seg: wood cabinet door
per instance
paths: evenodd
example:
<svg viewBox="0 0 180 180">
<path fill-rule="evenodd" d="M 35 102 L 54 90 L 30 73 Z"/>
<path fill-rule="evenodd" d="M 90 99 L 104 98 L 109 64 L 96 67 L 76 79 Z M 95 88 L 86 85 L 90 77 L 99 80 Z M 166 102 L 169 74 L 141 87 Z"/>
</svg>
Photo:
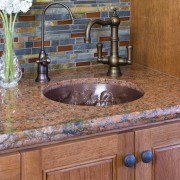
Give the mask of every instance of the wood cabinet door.
<svg viewBox="0 0 180 180">
<path fill-rule="evenodd" d="M 136 131 L 135 134 L 135 154 L 138 160 L 138 162 L 135 168 L 135 180 L 179 180 L 180 178 L 180 123 L 176 123 L 174 124 L 161 126 L 153 128 L 142 130 Z M 153 153 L 153 161 L 146 163 L 143 162 L 141 157 L 141 153 L 150 149 Z"/>
<path fill-rule="evenodd" d="M 63 169 L 59 170 L 56 171 L 56 170 L 48 172 L 47 172 L 46 176 L 47 180 L 114 180 L 116 175 L 115 176 L 116 170 L 114 169 L 115 167 L 115 158 L 108 158 L 110 159 L 95 162 L 93 163 L 87 163 L 83 165 L 77 165 L 73 167 Z"/>
<path fill-rule="evenodd" d="M 91 137 L 84 139 L 71 142 L 64 143 L 57 145 L 53 145 L 36 150 L 26 151 L 21 152 L 22 168 L 22 179 L 25 180 L 65 180 L 134 180 L 134 168 L 128 168 L 124 166 L 123 161 L 124 156 L 134 152 L 134 133 L 130 133 L 118 134 L 107 135 L 98 137 Z"/>
<path fill-rule="evenodd" d="M 0 180 L 20 180 L 20 157 L 19 153 L 12 153 L 14 154 L 4 155 L 0 155 Z"/>
</svg>

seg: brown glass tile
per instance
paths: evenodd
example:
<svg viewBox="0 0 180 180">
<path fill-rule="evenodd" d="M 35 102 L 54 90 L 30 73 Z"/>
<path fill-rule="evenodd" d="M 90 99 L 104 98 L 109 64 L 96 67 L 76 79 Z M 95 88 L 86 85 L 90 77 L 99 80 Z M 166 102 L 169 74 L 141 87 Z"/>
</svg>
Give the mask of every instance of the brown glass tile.
<svg viewBox="0 0 180 180">
<path fill-rule="evenodd" d="M 4 38 L 0 39 L 0 43 L 4 43 L 4 39 L 2 39 Z"/>
<path fill-rule="evenodd" d="M 120 21 L 129 21 L 131 19 L 128 17 L 120 17 Z"/>
<path fill-rule="evenodd" d="M 128 46 L 129 45 L 129 41 L 120 41 L 119 44 L 119 46 Z"/>
<path fill-rule="evenodd" d="M 0 56 L 2 56 L 3 52 L 4 51 L 0 51 Z"/>
<path fill-rule="evenodd" d="M 19 28 L 15 30 L 20 33 L 29 32 L 36 32 L 36 28 L 34 27 L 31 27 L 27 28 Z"/>
<path fill-rule="evenodd" d="M 24 43 L 22 42 L 17 43 L 19 42 L 15 42 L 14 45 L 14 49 L 20 49 L 24 48 Z"/>
<path fill-rule="evenodd" d="M 35 16 L 19 16 L 18 20 L 19 18 L 19 21 L 35 21 Z"/>
<path fill-rule="evenodd" d="M 89 66 L 90 64 L 89 60 L 88 62 L 78 62 L 77 61 L 76 66 Z"/>
<path fill-rule="evenodd" d="M 31 63 L 35 63 L 38 59 L 39 58 L 31 58 L 27 60 L 29 61 L 27 62 Z"/>
<path fill-rule="evenodd" d="M 34 47 L 41 47 L 41 41 L 36 41 L 38 42 L 34 42 Z M 50 41 L 44 41 L 44 46 L 50 46 Z"/>
<path fill-rule="evenodd" d="M 72 20 L 64 20 L 60 21 L 57 21 L 58 26 L 59 25 L 72 24 Z"/>
<path fill-rule="evenodd" d="M 21 59 L 17 60 L 19 61 L 19 64 L 26 64 L 26 58 Z"/>
<path fill-rule="evenodd" d="M 18 42 L 18 38 L 16 36 L 14 39 L 14 42 Z"/>
<path fill-rule="evenodd" d="M 85 33 L 73 33 L 72 35 L 71 33 L 71 38 L 80 37 L 85 37 Z"/>
<path fill-rule="evenodd" d="M 92 13 L 88 13 L 86 14 L 87 18 L 96 18 L 100 17 L 100 12 L 94 12 Z"/>
<path fill-rule="evenodd" d="M 69 46 L 58 46 L 58 50 L 59 52 L 64 51 L 69 51 L 73 50 L 73 46 L 71 45 L 67 45 Z"/>
<path fill-rule="evenodd" d="M 0 40 L 0 43 L 4 43 L 4 39 L 2 37 Z M 18 42 L 18 38 L 14 38 L 14 42 Z"/>
<path fill-rule="evenodd" d="M 99 40 L 101 42 L 110 41 L 110 37 L 108 36 L 106 37 L 100 37 Z"/>
<path fill-rule="evenodd" d="M 107 56 L 108 54 L 108 52 L 102 52 L 102 56 Z M 97 53 L 94 53 L 94 57 L 97 57 Z"/>
</svg>

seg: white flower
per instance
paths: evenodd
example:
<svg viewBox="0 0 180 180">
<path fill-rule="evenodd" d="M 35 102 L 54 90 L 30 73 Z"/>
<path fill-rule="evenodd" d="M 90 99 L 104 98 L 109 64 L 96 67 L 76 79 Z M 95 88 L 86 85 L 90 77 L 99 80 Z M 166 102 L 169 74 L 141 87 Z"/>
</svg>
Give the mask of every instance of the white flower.
<svg viewBox="0 0 180 180">
<path fill-rule="evenodd" d="M 6 0 L 6 4 L 5 11 L 9 14 L 11 14 L 13 11 L 13 6 L 12 2 L 14 1 L 10 0 Z"/>
<path fill-rule="evenodd" d="M 17 13 L 21 11 L 22 12 L 24 13 L 27 12 L 32 5 L 32 1 L 34 0 L 1 0 L 0 6 L 0 10 L 9 14 L 13 13 Z"/>
<path fill-rule="evenodd" d="M 4 11 L 7 5 L 6 4 L 7 1 L 5 0 L 1 0 L 0 6 L 0 10 Z"/>
<path fill-rule="evenodd" d="M 4 11 L 9 14 L 12 13 L 12 9 L 13 11 L 12 6 L 12 2 L 9 2 L 12 0 L 2 0 L 0 4 L 0 10 Z"/>
<path fill-rule="evenodd" d="M 20 7 L 21 5 L 21 11 L 25 13 L 26 12 L 27 12 L 32 5 L 32 0 L 23 0 L 25 1 L 21 1 Z"/>
<path fill-rule="evenodd" d="M 0 6 L 0 10 L 5 11 L 7 8 L 9 4 L 9 0 L 1 0 Z"/>
<path fill-rule="evenodd" d="M 13 13 L 17 13 L 20 12 L 21 8 L 20 4 L 20 0 L 13 0 Z"/>
</svg>

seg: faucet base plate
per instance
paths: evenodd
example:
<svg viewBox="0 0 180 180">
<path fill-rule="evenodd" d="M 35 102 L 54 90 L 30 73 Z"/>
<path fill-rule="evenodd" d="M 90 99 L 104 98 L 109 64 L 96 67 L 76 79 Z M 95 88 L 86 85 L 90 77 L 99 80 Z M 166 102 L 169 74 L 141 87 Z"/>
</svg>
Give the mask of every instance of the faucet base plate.
<svg viewBox="0 0 180 180">
<path fill-rule="evenodd" d="M 50 79 L 47 74 L 39 74 L 35 80 L 36 82 L 45 83 L 49 82 L 50 80 Z"/>
<path fill-rule="evenodd" d="M 122 74 L 120 70 L 120 67 L 109 67 L 107 74 L 108 76 L 113 77 L 120 77 Z"/>
</svg>

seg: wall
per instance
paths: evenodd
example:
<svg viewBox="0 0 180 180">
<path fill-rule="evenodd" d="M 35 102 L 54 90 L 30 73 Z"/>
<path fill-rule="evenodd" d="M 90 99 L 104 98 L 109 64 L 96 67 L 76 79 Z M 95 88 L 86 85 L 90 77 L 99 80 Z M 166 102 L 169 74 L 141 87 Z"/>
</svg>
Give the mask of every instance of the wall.
<svg viewBox="0 0 180 180">
<path fill-rule="evenodd" d="M 135 62 L 149 67 L 180 78 L 180 34 L 180 0 L 173 0 L 173 4 L 171 0 L 154 0 L 148 1 L 150 0 L 136 1 L 135 0 L 131 2 L 131 43 L 133 47 L 133 60 Z"/>
<path fill-rule="evenodd" d="M 119 46 L 119 55 L 126 56 L 126 50 L 125 46 L 129 44 L 130 32 L 129 22 L 130 12 L 130 0 L 64 0 L 62 1 L 36 0 L 28 13 L 24 14 L 19 14 L 15 27 L 15 41 L 14 45 L 15 51 L 24 73 L 35 72 L 37 68 L 36 60 L 38 59 L 38 54 L 40 50 L 41 38 L 41 13 L 43 8 L 51 2 L 60 2 L 69 6 L 74 14 L 75 19 L 73 22 L 69 20 L 69 16 L 66 9 L 58 6 L 54 6 L 47 11 L 45 26 L 45 41 L 46 51 L 51 59 L 50 70 L 55 69 L 68 68 L 91 65 L 95 63 L 96 55 L 96 44 L 98 41 L 103 42 L 104 46 L 103 51 L 105 56 L 110 48 L 109 38 L 110 34 L 110 29 L 107 25 L 106 27 L 95 26 L 91 33 L 92 42 L 89 44 L 85 44 L 84 41 L 85 29 L 86 25 L 91 19 L 98 18 L 107 19 L 112 13 L 112 8 L 116 6 L 118 15 L 120 16 L 122 21 L 119 28 L 119 33 L 120 39 Z M 3 37 L 1 34 L 0 39 L 0 56 L 2 55 L 3 49 Z M 2 31 L 2 25 L 0 22 L 0 27 Z"/>
</svg>

